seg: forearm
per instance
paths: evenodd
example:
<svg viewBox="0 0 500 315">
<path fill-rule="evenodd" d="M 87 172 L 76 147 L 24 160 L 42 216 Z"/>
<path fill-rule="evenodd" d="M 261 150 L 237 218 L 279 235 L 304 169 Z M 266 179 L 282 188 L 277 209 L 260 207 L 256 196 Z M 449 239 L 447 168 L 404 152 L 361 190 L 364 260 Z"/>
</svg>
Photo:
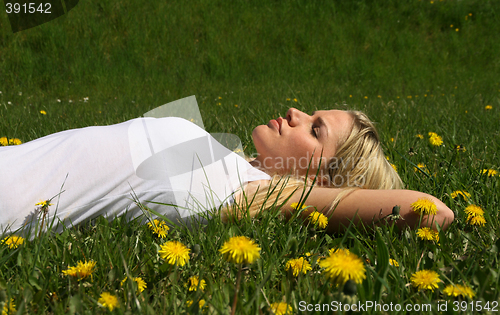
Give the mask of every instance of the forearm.
<svg viewBox="0 0 500 315">
<path fill-rule="evenodd" d="M 329 218 L 328 228 L 329 232 L 336 232 L 343 231 L 351 222 L 357 225 L 361 223 L 369 225 L 382 223 L 387 216 L 392 214 L 393 206 L 400 206 L 400 213 L 401 218 L 395 221 L 397 225 L 401 227 L 408 226 L 412 228 L 416 228 L 420 226 L 427 226 L 436 229 L 436 224 L 444 229 L 454 220 L 454 213 L 442 202 L 438 199 L 432 196 L 421 192 L 409 190 L 377 190 L 357 189 L 342 197 L 341 201 L 334 207 L 330 210 L 331 204 L 342 190 L 340 189 L 314 188 L 304 204 L 313 206 Z M 435 215 L 425 215 L 421 216 L 413 210 L 412 203 L 423 198 L 429 199 L 436 205 L 437 211 Z M 292 210 L 289 204 L 296 202 L 300 199 L 300 195 L 295 194 L 285 206 L 284 209 Z M 306 215 L 311 211 L 306 211 Z"/>
</svg>

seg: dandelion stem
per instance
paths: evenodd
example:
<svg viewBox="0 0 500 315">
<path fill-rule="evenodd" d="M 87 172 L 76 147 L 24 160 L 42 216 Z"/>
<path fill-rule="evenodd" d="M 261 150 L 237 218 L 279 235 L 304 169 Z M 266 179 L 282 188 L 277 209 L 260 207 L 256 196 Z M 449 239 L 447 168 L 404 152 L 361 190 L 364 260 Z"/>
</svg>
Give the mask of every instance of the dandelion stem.
<svg viewBox="0 0 500 315">
<path fill-rule="evenodd" d="M 231 313 L 231 315 L 234 315 L 236 311 L 237 300 L 239 291 L 241 276 L 242 268 L 242 264 L 239 264 L 239 269 L 237 277 L 235 292 Z"/>
<path fill-rule="evenodd" d="M 44 224 L 45 218 L 48 212 L 48 208 L 47 204 L 49 203 L 48 199 L 46 202 L 46 205 L 43 205 L 40 211 L 43 213 L 42 220 L 39 233 L 39 237 L 40 239 L 43 230 L 43 226 Z"/>
</svg>

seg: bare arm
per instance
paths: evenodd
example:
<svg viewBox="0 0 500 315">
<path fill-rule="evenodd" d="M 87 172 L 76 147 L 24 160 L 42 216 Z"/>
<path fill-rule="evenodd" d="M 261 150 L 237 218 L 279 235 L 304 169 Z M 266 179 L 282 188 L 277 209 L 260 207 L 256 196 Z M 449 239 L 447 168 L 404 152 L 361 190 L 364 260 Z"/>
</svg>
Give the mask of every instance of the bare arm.
<svg viewBox="0 0 500 315">
<path fill-rule="evenodd" d="M 447 228 L 454 218 L 454 212 L 438 199 L 428 194 L 416 191 L 408 190 L 380 190 L 358 189 L 351 192 L 347 195 L 343 197 L 336 207 L 331 211 L 329 210 L 333 202 L 343 189 L 317 187 L 313 187 L 307 199 L 304 204 L 308 206 L 312 206 L 324 214 L 329 218 L 328 232 L 338 232 L 342 231 L 352 222 L 356 224 L 362 222 L 368 226 L 391 214 L 394 206 L 400 206 L 400 214 L 402 218 L 395 222 L 400 228 L 406 225 L 417 229 L 421 216 L 413 211 L 411 204 L 421 198 L 427 198 L 435 203 L 438 211 L 436 215 L 423 216 L 421 222 L 421 226 L 427 226 L 436 229 L 436 224 L 443 228 Z M 289 219 L 295 210 L 291 206 L 292 203 L 299 202 L 303 190 L 297 190 L 282 207 L 283 212 Z M 251 183 L 245 187 L 245 193 L 250 200 L 259 187 L 263 187 L 269 182 L 265 181 L 257 181 Z M 306 216 L 314 209 L 304 211 L 304 216 Z"/>
<path fill-rule="evenodd" d="M 421 222 L 421 226 L 431 227 L 435 229 L 437 224 L 444 229 L 453 221 L 454 217 L 453 211 L 438 199 L 432 196 L 421 192 L 409 190 L 380 190 L 358 189 L 353 191 L 343 198 L 333 210 L 329 212 L 330 206 L 342 189 L 314 187 L 304 205 L 315 207 L 329 218 L 328 228 L 329 232 L 336 232 L 344 230 L 352 222 L 356 224 L 362 222 L 368 226 L 391 214 L 394 206 L 400 206 L 400 214 L 402 218 L 395 223 L 400 227 L 407 225 L 413 228 L 417 228 L 420 220 L 420 215 L 413 211 L 411 204 L 421 198 L 426 198 L 434 202 L 438 210 L 436 215 L 423 216 Z M 300 198 L 300 193 L 296 192 L 284 206 L 283 209 L 289 217 L 293 210 L 290 205 L 294 202 L 298 202 Z"/>
</svg>

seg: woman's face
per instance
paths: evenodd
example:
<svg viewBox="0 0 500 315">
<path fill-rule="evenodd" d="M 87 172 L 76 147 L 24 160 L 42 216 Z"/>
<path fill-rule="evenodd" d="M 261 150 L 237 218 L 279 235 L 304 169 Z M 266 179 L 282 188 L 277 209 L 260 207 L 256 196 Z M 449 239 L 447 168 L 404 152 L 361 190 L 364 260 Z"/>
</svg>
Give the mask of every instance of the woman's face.
<svg viewBox="0 0 500 315">
<path fill-rule="evenodd" d="M 265 170 L 269 173 L 276 173 L 285 174 L 294 171 L 298 175 L 306 175 L 310 161 L 309 175 L 315 175 L 321 159 L 321 169 L 325 169 L 329 158 L 335 156 L 338 144 L 346 139 L 352 129 L 353 118 L 348 112 L 337 110 L 329 110 L 315 111 L 310 115 L 291 107 L 287 112 L 285 119 L 281 117 L 272 120 L 266 125 L 257 126 L 253 131 L 252 136 L 258 155 L 253 164 Z"/>
</svg>

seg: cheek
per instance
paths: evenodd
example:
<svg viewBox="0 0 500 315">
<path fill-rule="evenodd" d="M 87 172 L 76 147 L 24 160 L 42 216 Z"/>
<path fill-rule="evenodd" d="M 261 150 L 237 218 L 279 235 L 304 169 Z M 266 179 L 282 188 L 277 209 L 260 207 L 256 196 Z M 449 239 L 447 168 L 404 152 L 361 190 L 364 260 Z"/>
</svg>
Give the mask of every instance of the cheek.
<svg viewBox="0 0 500 315">
<path fill-rule="evenodd" d="M 290 151 L 296 153 L 293 155 L 300 156 L 304 156 L 311 157 L 316 148 L 316 151 L 322 151 L 321 150 L 318 146 L 318 149 L 311 140 L 306 138 L 305 137 L 301 135 L 302 136 L 291 137 L 289 143 Z M 317 152 L 314 154 L 316 155 Z"/>
</svg>

